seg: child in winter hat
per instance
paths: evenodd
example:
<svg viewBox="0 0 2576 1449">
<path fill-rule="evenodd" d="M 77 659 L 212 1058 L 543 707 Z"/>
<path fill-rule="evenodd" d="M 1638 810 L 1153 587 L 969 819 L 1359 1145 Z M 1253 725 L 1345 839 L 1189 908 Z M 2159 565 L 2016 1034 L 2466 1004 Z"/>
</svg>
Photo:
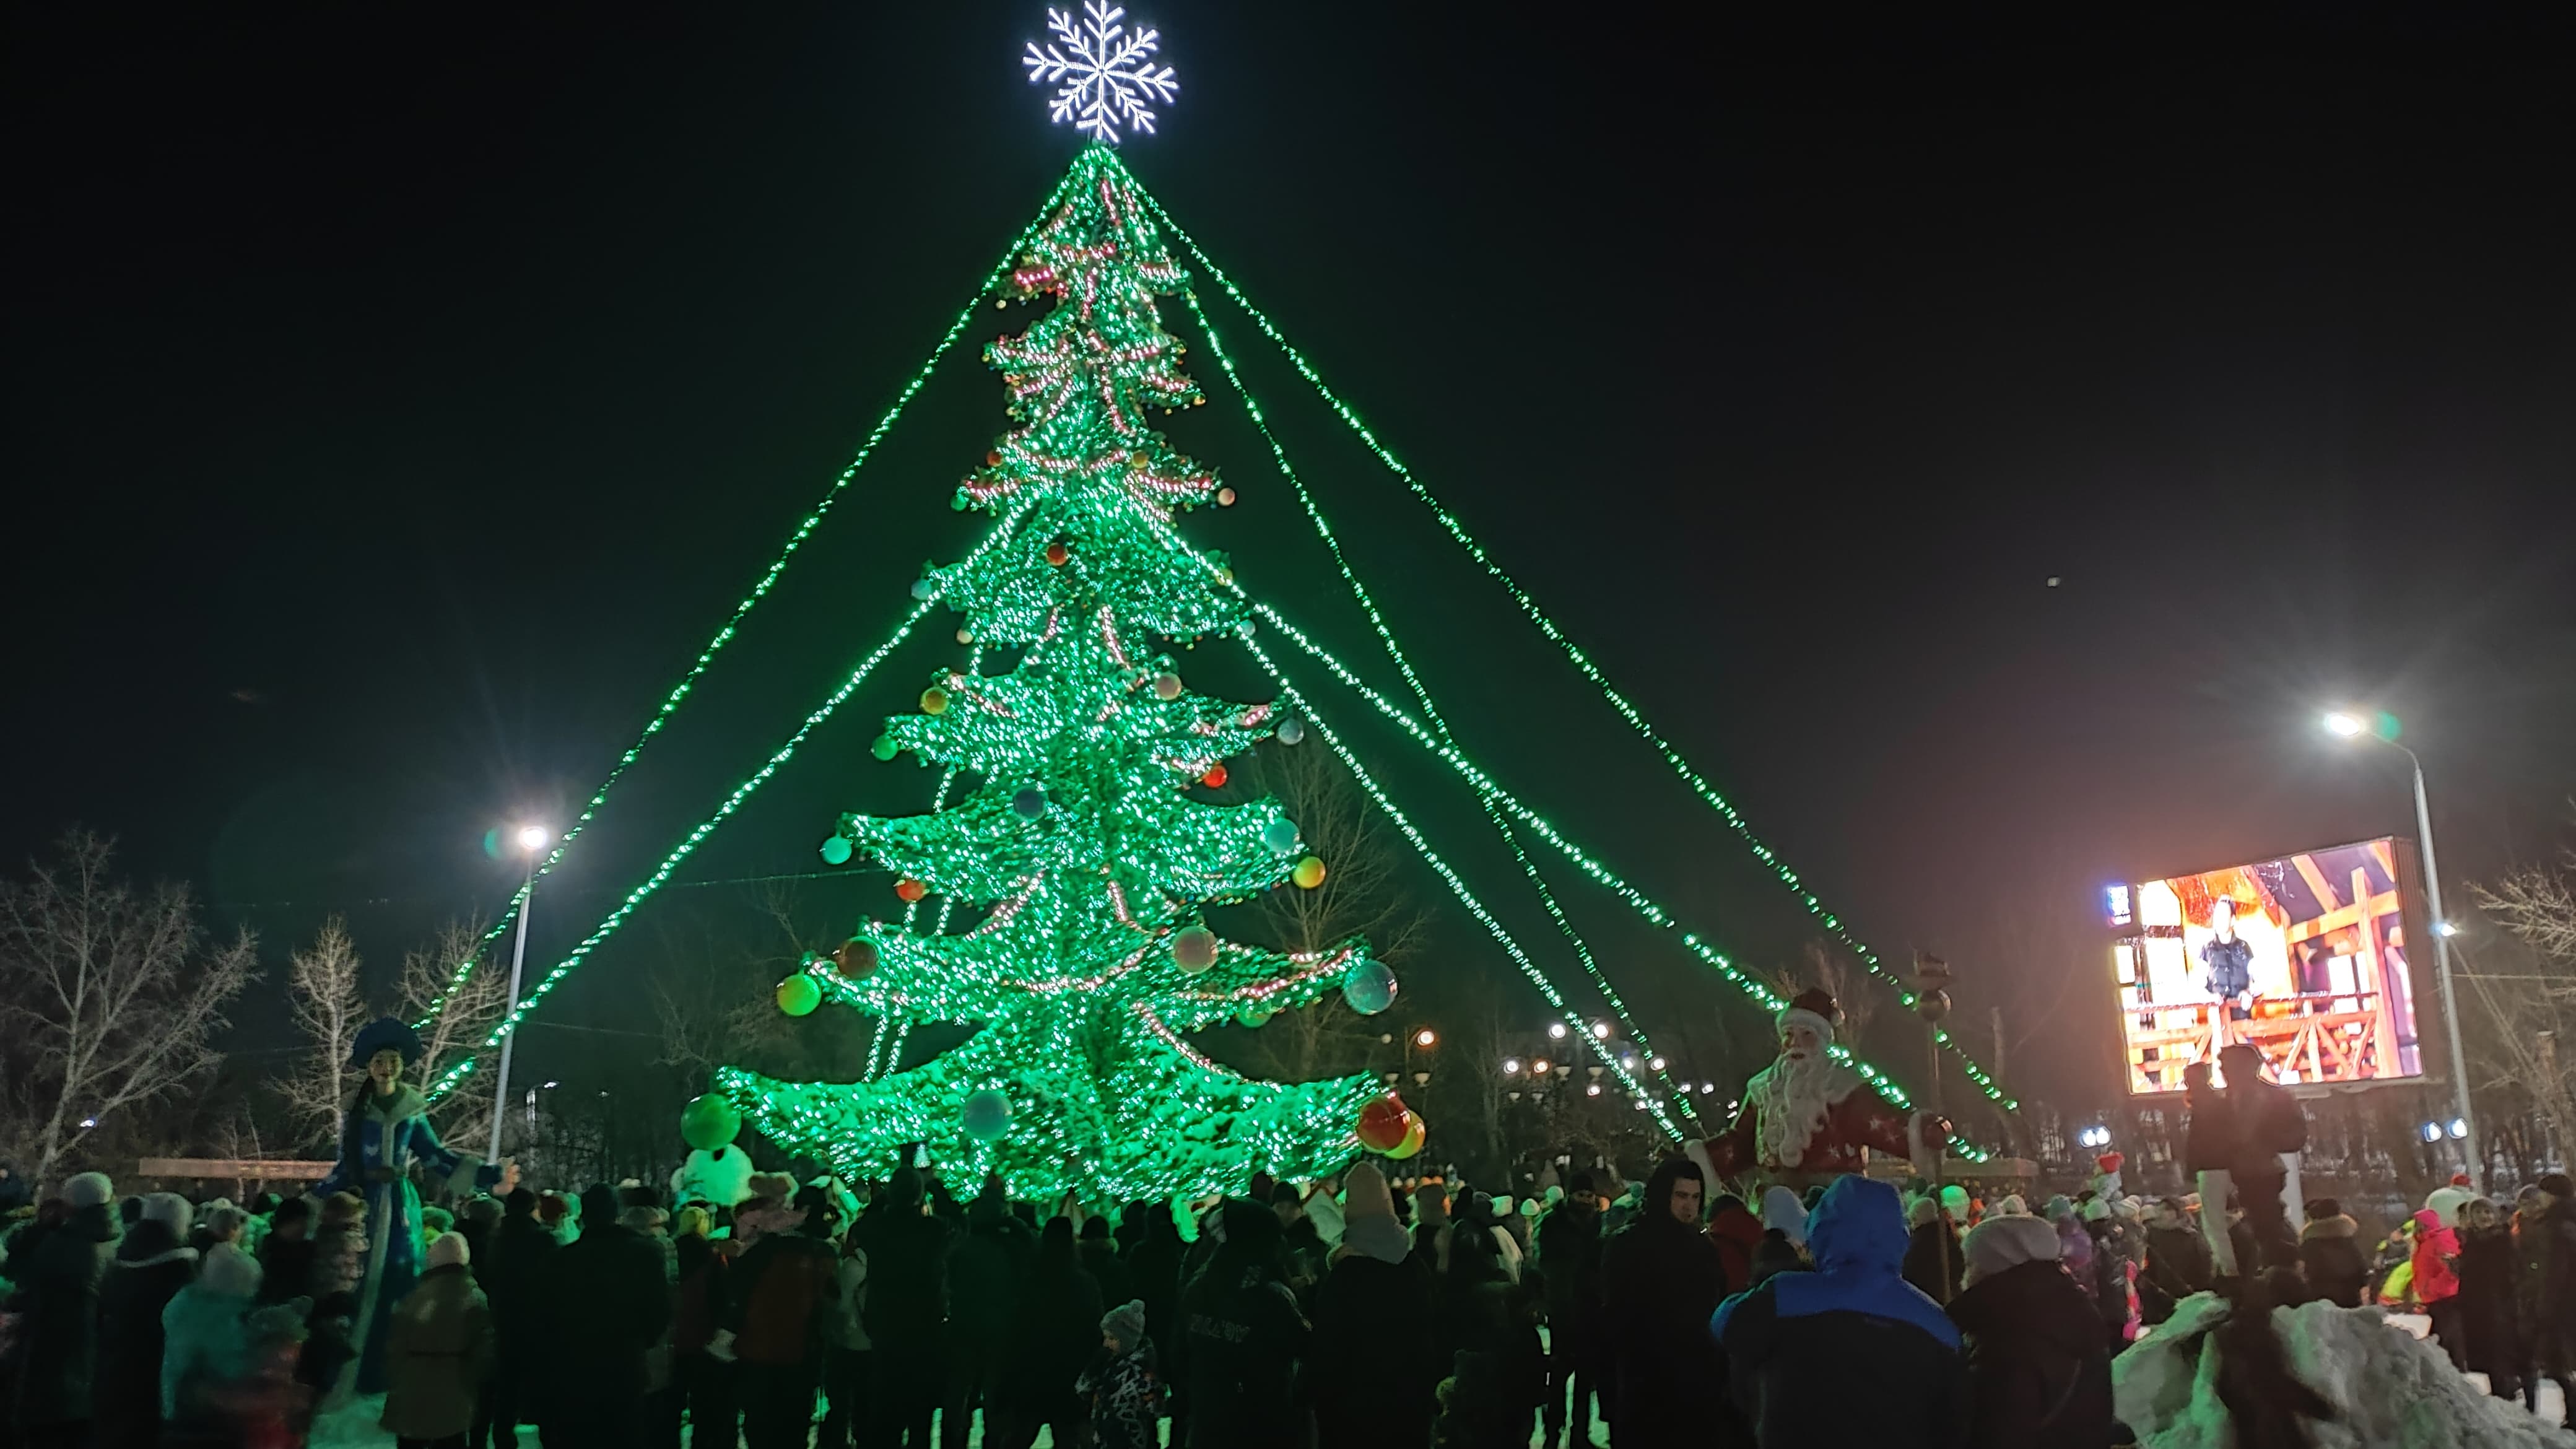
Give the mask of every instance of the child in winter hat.
<svg viewBox="0 0 2576 1449">
<path fill-rule="evenodd" d="M 1165 1413 L 1164 1390 L 1157 1377 L 1153 1347 L 1145 1336 L 1145 1309 L 1142 1301 L 1132 1300 L 1108 1312 L 1101 1320 L 1104 1347 L 1101 1359 L 1080 1377 L 1076 1389 L 1090 1401 L 1094 1449 L 1150 1449 L 1158 1443 L 1158 1419 Z"/>
</svg>

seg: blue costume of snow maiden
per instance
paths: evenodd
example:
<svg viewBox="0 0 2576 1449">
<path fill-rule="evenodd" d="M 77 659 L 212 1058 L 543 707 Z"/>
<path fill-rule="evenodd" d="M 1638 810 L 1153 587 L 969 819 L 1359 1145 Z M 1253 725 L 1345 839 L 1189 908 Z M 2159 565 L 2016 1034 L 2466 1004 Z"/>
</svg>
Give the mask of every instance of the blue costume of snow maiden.
<svg viewBox="0 0 2576 1449">
<path fill-rule="evenodd" d="M 369 1081 L 344 1119 L 337 1162 L 329 1175 L 311 1191 L 320 1198 L 344 1191 L 358 1191 L 365 1199 L 365 1239 L 353 1332 L 361 1347 L 356 1366 L 356 1392 L 367 1396 L 386 1391 L 385 1339 L 394 1310 L 414 1284 L 421 1268 L 421 1200 L 410 1178 L 410 1166 L 419 1162 L 438 1189 L 456 1192 L 489 1190 L 501 1179 L 502 1168 L 444 1147 L 426 1116 L 427 1100 L 420 1090 L 398 1080 L 390 1098 L 377 1098 Z M 351 1065 L 363 1072 L 374 1054 L 387 1048 L 399 1051 L 407 1068 L 419 1057 L 422 1045 L 411 1028 L 396 1018 L 382 1018 L 361 1029 L 354 1043 Z"/>
</svg>

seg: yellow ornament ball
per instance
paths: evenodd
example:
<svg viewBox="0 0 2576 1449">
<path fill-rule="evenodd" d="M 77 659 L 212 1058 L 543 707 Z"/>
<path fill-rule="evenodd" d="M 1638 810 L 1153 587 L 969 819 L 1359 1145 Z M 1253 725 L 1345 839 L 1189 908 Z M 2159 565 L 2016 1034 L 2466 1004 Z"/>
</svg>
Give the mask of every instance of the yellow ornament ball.
<svg viewBox="0 0 2576 1449">
<path fill-rule="evenodd" d="M 1325 863 L 1319 858 L 1311 855 L 1301 859 L 1293 869 L 1291 878 L 1295 885 L 1303 889 L 1315 889 L 1323 883 L 1327 873 Z"/>
<path fill-rule="evenodd" d="M 922 712 L 934 716 L 944 714 L 949 706 L 949 695 L 944 689 L 935 686 L 924 691 L 920 697 L 919 704 Z"/>
</svg>

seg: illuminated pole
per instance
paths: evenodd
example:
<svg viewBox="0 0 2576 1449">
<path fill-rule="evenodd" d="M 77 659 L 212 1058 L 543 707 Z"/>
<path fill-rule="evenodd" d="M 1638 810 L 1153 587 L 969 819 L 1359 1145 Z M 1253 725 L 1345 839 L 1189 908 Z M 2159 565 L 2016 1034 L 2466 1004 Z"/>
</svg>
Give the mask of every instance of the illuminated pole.
<svg viewBox="0 0 2576 1449">
<path fill-rule="evenodd" d="M 1924 1095 L 1925 1111 L 1935 1124 L 1941 1122 L 1941 1024 L 1952 1004 L 1945 988 L 1954 977 L 1945 960 L 1917 951 L 1914 965 L 1915 1011 L 1926 1024 L 1929 1071 Z M 1948 1145 L 1943 1139 L 1933 1149 L 1930 1191 L 1935 1209 L 1935 1221 L 1943 1229 L 1934 1236 L 1938 1253 L 1938 1278 L 1944 1305 L 1949 1301 L 1951 1237 L 1942 1190 Z"/>
<path fill-rule="evenodd" d="M 532 825 L 517 830 L 515 840 L 527 861 L 527 872 L 520 897 L 507 999 L 502 1020 L 506 1022 L 517 1005 L 523 969 L 529 917 L 533 902 L 533 885 L 538 856 L 553 837 L 546 828 Z M 515 1031 L 503 1036 L 497 1070 L 489 1154 L 492 1161 L 500 1162 L 503 1150 L 502 1129 L 509 1096 L 509 1082 Z"/>
<path fill-rule="evenodd" d="M 2436 955 L 2438 991 L 2445 1020 L 2454 1087 L 2455 1113 L 2465 1129 L 2463 1143 L 2473 1187 L 2482 1188 L 2484 1162 L 2468 1086 L 2467 1070 L 2453 988 L 2449 936 L 2451 927 L 2443 907 L 2423 765 L 2413 750 L 2378 730 L 2371 729 L 2356 715 L 2340 712 L 2327 715 L 2324 722 L 2328 732 L 2344 738 L 2369 738 L 2399 750 L 2409 759 L 2413 774 L 2413 795 Z"/>
</svg>

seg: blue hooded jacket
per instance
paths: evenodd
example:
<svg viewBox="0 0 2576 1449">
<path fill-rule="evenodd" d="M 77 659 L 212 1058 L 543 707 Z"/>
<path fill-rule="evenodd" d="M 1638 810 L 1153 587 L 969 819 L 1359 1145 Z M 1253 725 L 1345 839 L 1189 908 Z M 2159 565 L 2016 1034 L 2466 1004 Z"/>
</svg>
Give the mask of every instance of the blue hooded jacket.
<svg viewBox="0 0 2576 1449">
<path fill-rule="evenodd" d="M 1806 1224 L 1814 1272 L 1780 1274 L 1720 1305 L 1710 1322 L 1728 1363 L 1729 1392 L 1765 1447 L 1846 1440 L 1874 1445 L 1950 1445 L 1966 1419 L 1966 1384 L 1958 1330 L 1940 1306 L 1900 1276 L 1908 1239 L 1899 1193 L 1889 1185 L 1853 1174 L 1830 1185 Z M 1864 1365 L 1871 1393 L 1855 1396 L 1848 1389 Z"/>
</svg>

